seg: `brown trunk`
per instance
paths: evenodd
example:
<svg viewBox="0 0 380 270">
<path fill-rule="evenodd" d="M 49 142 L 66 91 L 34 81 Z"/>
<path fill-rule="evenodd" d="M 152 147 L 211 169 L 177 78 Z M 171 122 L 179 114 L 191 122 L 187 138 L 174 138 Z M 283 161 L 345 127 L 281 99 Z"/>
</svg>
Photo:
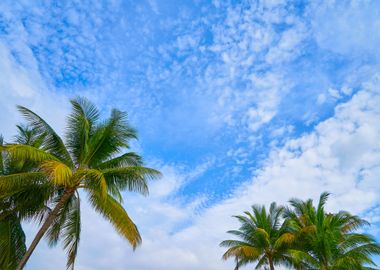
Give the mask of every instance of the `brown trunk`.
<svg viewBox="0 0 380 270">
<path fill-rule="evenodd" d="M 269 259 L 269 263 L 270 267 L 271 270 L 275 270 L 274 266 L 273 261 L 270 257 Z"/>
<path fill-rule="evenodd" d="M 74 190 L 66 190 L 54 208 L 45 221 L 36 235 L 30 246 L 21 260 L 19 264 L 16 269 L 17 270 L 22 270 L 25 266 L 31 255 L 42 238 L 54 220 L 57 216 L 60 210 L 68 198 L 73 194 Z"/>
</svg>

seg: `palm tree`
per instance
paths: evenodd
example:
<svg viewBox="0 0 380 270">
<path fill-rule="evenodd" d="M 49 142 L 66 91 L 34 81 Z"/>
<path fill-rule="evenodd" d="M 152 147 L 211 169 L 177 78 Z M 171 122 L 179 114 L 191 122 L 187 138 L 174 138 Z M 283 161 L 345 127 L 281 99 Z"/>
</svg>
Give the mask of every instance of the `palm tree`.
<svg viewBox="0 0 380 270">
<path fill-rule="evenodd" d="M 99 121 L 99 112 L 93 104 L 82 98 L 71 99 L 73 111 L 69 117 L 66 131 L 66 144 L 47 122 L 34 112 L 22 106 L 17 107 L 24 116 L 33 130 L 44 137 L 41 149 L 24 144 L 9 144 L 2 148 L 18 160 L 30 160 L 39 164 L 37 170 L 0 177 L 0 189 L 9 190 L 30 184 L 44 185 L 52 188 L 52 210 L 45 219 L 30 246 L 16 269 L 22 270 L 42 237 L 46 234 L 52 246 L 63 238 L 63 244 L 68 254 L 67 269 L 73 269 L 79 243 L 81 227 L 80 214 L 80 189 L 85 191 L 93 208 L 111 222 L 119 234 L 126 238 L 134 249 L 142 241 L 137 228 L 122 205 L 122 190 L 128 190 L 148 194 L 148 187 L 147 180 L 158 177 L 160 172 L 143 166 L 141 157 L 131 151 L 120 155 L 120 152 L 129 148 L 129 140 L 137 138 L 136 131 L 128 125 L 126 113 L 113 109 L 109 118 L 104 121 Z"/>
<path fill-rule="evenodd" d="M 264 206 L 252 206 L 252 212 L 245 212 L 245 215 L 235 216 L 241 224 L 239 230 L 227 231 L 232 235 L 237 236 L 240 240 L 224 240 L 220 245 L 229 249 L 223 254 L 223 259 L 227 259 L 231 257 L 236 259 L 236 269 L 243 265 L 250 263 L 257 262 L 256 269 L 267 266 L 272 270 L 274 270 L 276 265 L 283 264 L 287 264 L 290 260 L 288 253 L 288 249 L 295 238 L 293 234 L 289 232 L 287 222 L 282 220 L 282 216 L 284 209 L 283 207 L 277 207 L 276 203 L 271 203 L 268 214 Z"/>
<path fill-rule="evenodd" d="M 349 270 L 374 269 L 369 266 L 376 266 L 371 257 L 371 255 L 380 253 L 380 247 L 376 242 L 372 236 L 355 232 L 361 227 L 368 224 L 366 221 L 345 211 L 341 211 L 335 214 L 325 212 L 324 207 L 330 193 L 322 193 L 319 200 L 318 206 L 314 208 L 312 200 L 302 201 L 297 199 L 293 199 L 289 202 L 293 208 L 285 210 L 285 217 L 289 220 L 289 224 L 297 238 L 294 248 L 291 252 L 295 265 L 300 269 L 340 270 Z"/>
<path fill-rule="evenodd" d="M 12 195 L 8 194 L 0 193 L 0 269 L 14 270 L 26 252 L 25 235 L 21 225 L 21 221 L 29 219 L 32 217 L 37 218 L 44 215 L 47 209 L 44 203 L 50 195 L 42 186 L 29 186 L 28 190 L 13 190 Z M 23 162 L 17 161 L 11 156 L 4 153 L 0 153 L 0 175 L 14 174 L 18 172 L 24 172 L 30 170 L 35 164 L 28 162 Z M 18 134 L 16 137 L 16 142 L 31 145 L 38 148 L 41 143 L 43 138 L 36 135 L 29 127 L 17 126 L 18 130 Z M 3 139 L 0 135 L 0 145 L 3 145 Z M 31 189 L 35 190 L 34 194 L 30 193 Z"/>
<path fill-rule="evenodd" d="M 11 197 L 7 198 L 2 198 L 1 196 L 0 203 L 0 269 L 8 269 L 12 270 L 15 269 L 19 261 L 20 261 L 26 250 L 25 239 L 25 235 L 22 229 L 21 224 L 21 220 L 18 215 L 16 211 L 8 211 L 11 209 L 15 199 Z M 0 158 L 0 174 L 3 175 L 14 169 L 10 165 L 11 162 L 1 153 Z M 0 144 L 3 145 L 3 139 L 4 138 L 0 137 Z"/>
</svg>

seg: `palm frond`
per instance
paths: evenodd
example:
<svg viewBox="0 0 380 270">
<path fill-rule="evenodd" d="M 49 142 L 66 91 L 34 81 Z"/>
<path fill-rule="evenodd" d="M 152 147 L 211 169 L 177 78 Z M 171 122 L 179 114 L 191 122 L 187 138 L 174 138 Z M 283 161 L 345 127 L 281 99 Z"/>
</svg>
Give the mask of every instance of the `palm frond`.
<svg viewBox="0 0 380 270">
<path fill-rule="evenodd" d="M 104 200 L 99 192 L 94 191 L 90 191 L 90 201 L 93 207 L 100 213 L 108 220 L 109 220 L 116 230 L 120 235 L 127 239 L 134 249 L 141 243 L 141 237 L 137 227 L 130 218 L 125 210 L 115 199 L 108 195 L 106 200 Z"/>
<path fill-rule="evenodd" d="M 0 199 L 0 205 L 5 202 L 8 204 L 4 207 L 0 206 L 0 220 L 5 219 L 14 214 L 16 214 L 22 220 L 29 220 L 33 219 L 37 221 L 42 219 L 48 211 L 46 204 L 50 200 L 54 193 L 54 188 L 49 184 L 37 184 L 31 183 L 20 188 L 16 189 L 12 189 L 8 194 L 5 193 Z"/>
<path fill-rule="evenodd" d="M 75 177 L 80 179 L 84 179 L 84 188 L 88 188 L 99 191 L 103 199 L 106 199 L 108 191 L 108 183 L 103 172 L 99 170 L 95 169 L 87 169 L 81 168 L 76 172 L 76 176 Z"/>
<path fill-rule="evenodd" d="M 115 158 L 113 158 L 98 165 L 96 167 L 100 169 L 112 168 L 130 166 L 142 166 L 143 164 L 142 157 L 137 154 L 133 152 L 129 152 L 127 153 Z"/>
<path fill-rule="evenodd" d="M 44 161 L 40 166 L 41 171 L 45 173 L 52 183 L 53 183 L 58 186 L 71 186 L 73 185 L 73 181 L 72 176 L 73 175 L 72 171 L 66 164 L 59 161 L 53 160 L 47 160 L 49 161 Z"/>
<path fill-rule="evenodd" d="M 114 186 L 122 190 L 126 189 L 134 192 L 138 192 L 144 195 L 147 195 L 149 191 L 148 188 L 147 180 L 151 179 L 155 179 L 161 176 L 160 172 L 156 170 L 144 167 L 138 166 L 129 166 L 127 167 L 123 167 L 104 169 L 102 171 L 107 182 L 107 186 Z"/>
<path fill-rule="evenodd" d="M 78 97 L 71 100 L 73 110 L 71 114 L 68 119 L 68 125 L 66 137 L 67 139 L 67 146 L 70 152 L 72 153 L 74 160 L 77 164 L 81 164 L 88 151 L 88 142 L 89 138 L 93 131 L 93 127 L 98 119 L 99 117 L 99 112 L 95 106 L 85 98 Z"/>
<path fill-rule="evenodd" d="M 1 150 L 10 153 L 14 159 L 19 160 L 29 160 L 35 162 L 39 162 L 47 160 L 57 160 L 57 158 L 53 155 L 43 150 L 34 147 L 29 145 L 13 144 L 9 144 L 1 146 Z"/>
<path fill-rule="evenodd" d="M 232 258 L 241 257 L 246 258 L 244 259 L 254 260 L 258 259 L 262 253 L 262 250 L 256 248 L 251 246 L 245 245 L 241 245 L 239 246 L 234 246 L 228 249 L 224 254 L 222 258 L 225 260 L 226 260 L 232 257 Z"/>
<path fill-rule="evenodd" d="M 293 261 L 297 264 L 304 264 L 308 265 L 308 268 L 306 269 L 319 269 L 319 267 L 320 265 L 318 260 L 317 260 L 307 252 L 300 250 L 293 249 L 288 251 L 291 256 Z"/>
<path fill-rule="evenodd" d="M 90 139 L 88 145 L 88 152 L 85 159 L 84 158 L 84 163 L 91 167 L 95 167 L 100 164 L 110 159 L 113 155 L 117 153 L 123 148 L 129 148 L 129 143 L 128 145 L 129 140 L 137 138 L 136 131 L 130 127 L 127 121 L 127 114 L 118 110 L 113 109 L 110 118 L 105 122 L 96 127 L 93 134 Z"/>
<path fill-rule="evenodd" d="M 39 136 L 44 136 L 43 148 L 57 158 L 64 162 L 70 167 L 74 166 L 70 156 L 70 155 L 65 146 L 62 140 L 50 125 L 38 115 L 29 109 L 22 106 L 16 106 L 21 113 L 26 119 L 31 128 L 36 131 Z"/>
<path fill-rule="evenodd" d="M 16 136 L 15 137 L 15 141 L 18 145 L 19 144 L 29 145 L 39 149 L 42 145 L 45 138 L 45 134 L 38 134 L 36 130 L 31 128 L 31 127 L 23 125 L 16 125 L 18 132 Z"/>
<path fill-rule="evenodd" d="M 324 207 L 324 206 L 326 203 L 328 199 L 331 194 L 327 192 L 323 192 L 320 196 L 318 205 L 317 207 L 318 209 Z"/>
<path fill-rule="evenodd" d="M 274 248 L 279 249 L 283 247 L 285 245 L 291 246 L 296 240 L 296 235 L 292 233 L 286 232 L 288 233 L 284 233 L 275 241 L 274 246 Z"/>
<path fill-rule="evenodd" d="M 0 197 L 4 195 L 5 193 L 19 190 L 20 188 L 24 188 L 29 186 L 31 183 L 38 184 L 43 183 L 45 180 L 45 175 L 41 172 L 21 172 L 23 173 L 19 173 L 8 175 L 6 175 L 0 176 Z"/>
<path fill-rule="evenodd" d="M 264 268 L 262 269 L 268 270 L 268 268 L 264 266 L 268 265 L 268 260 L 267 256 L 262 256 L 262 257 L 258 259 L 258 262 L 255 268 L 256 270 L 260 269 Z"/>
<path fill-rule="evenodd" d="M 25 235 L 22 229 L 20 219 L 15 215 L 14 215 L 4 220 L 0 220 L 0 269 L 14 270 L 26 251 L 25 239 Z"/>
<path fill-rule="evenodd" d="M 70 210 L 68 216 L 64 225 L 64 230 L 62 236 L 64 239 L 64 247 L 67 251 L 68 256 L 67 265 L 67 269 L 72 270 L 74 269 L 74 265 L 79 245 L 81 228 L 80 204 L 80 199 L 78 195 L 72 197 Z"/>
<path fill-rule="evenodd" d="M 52 225 L 51 225 L 46 233 L 46 237 L 48 241 L 49 246 L 52 247 L 56 245 L 60 239 L 62 234 L 63 234 L 64 225 L 68 218 L 69 212 L 70 211 L 72 206 L 72 202 L 74 199 L 74 195 L 67 199 L 67 200 L 59 211 Z M 60 197 L 59 195 L 56 199 L 55 197 L 55 203 L 58 203 Z"/>
</svg>

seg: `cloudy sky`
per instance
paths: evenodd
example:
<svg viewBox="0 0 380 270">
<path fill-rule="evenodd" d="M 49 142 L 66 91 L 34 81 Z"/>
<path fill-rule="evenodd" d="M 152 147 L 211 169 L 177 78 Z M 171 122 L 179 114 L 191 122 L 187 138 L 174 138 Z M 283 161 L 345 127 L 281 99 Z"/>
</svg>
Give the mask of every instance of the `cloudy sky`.
<svg viewBox="0 0 380 270">
<path fill-rule="evenodd" d="M 126 193 L 124 204 L 142 232 L 143 244 L 135 252 L 114 232 L 112 227 L 87 205 L 83 196 L 83 225 L 81 243 L 76 266 L 77 270 L 125 269 L 132 270 L 223 270 L 232 269 L 232 262 L 222 262 L 219 242 L 229 237 L 224 231 L 238 227 L 231 215 L 247 210 L 253 204 L 286 203 L 290 197 L 317 198 L 323 190 L 333 193 L 327 205 L 330 210 L 345 209 L 368 219 L 373 225 L 365 229 L 380 238 L 380 12 L 380 1 L 374 0 L 296 0 L 208 1 L 198 0 L 84 1 L 2 0 L 0 5 L 0 132 L 10 139 L 20 118 L 15 109 L 16 104 L 28 106 L 44 117 L 60 132 L 64 133 L 65 117 L 70 109 L 68 99 L 79 95 L 87 97 L 100 108 L 105 117 L 113 106 L 127 111 L 132 125 L 139 130 L 139 140 L 132 145 L 145 159 L 147 164 L 162 171 L 164 178 L 151 184 L 149 197 Z M 43 242 L 37 249 L 26 269 L 65 269 L 65 255 L 60 246 L 50 249 Z M 29 240 L 37 228 L 32 224 L 26 224 Z"/>
</svg>

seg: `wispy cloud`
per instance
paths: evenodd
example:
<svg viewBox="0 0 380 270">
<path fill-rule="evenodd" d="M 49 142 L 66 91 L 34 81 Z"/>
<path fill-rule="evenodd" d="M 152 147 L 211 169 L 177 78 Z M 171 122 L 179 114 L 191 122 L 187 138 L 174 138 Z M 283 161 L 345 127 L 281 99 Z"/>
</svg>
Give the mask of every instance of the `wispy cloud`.
<svg viewBox="0 0 380 270">
<path fill-rule="evenodd" d="M 333 196 L 329 204 L 330 209 L 346 209 L 367 217 L 376 224 L 374 231 L 378 230 L 379 188 L 375 177 L 380 173 L 379 138 L 380 100 L 378 32 L 378 1 L 301 1 L 267 0 L 236 3 L 232 1 L 195 2 L 146 1 L 135 4 L 123 1 L 67 3 L 5 2 L 0 3 L 0 80 L 1 132 L 9 137 L 19 119 L 14 107 L 15 103 L 30 106 L 62 132 L 68 107 L 67 96 L 85 95 L 98 104 L 103 112 L 114 106 L 129 111 L 132 122 L 140 132 L 140 141 L 137 147 L 153 166 L 161 168 L 165 176 L 163 180 L 152 184 L 149 199 L 127 194 L 125 204 L 141 229 L 144 239 L 144 245 L 134 253 L 116 233 L 84 204 L 84 229 L 77 269 L 105 269 L 111 261 L 115 269 L 231 269 L 231 264 L 220 261 L 219 242 L 226 237 L 225 231 L 236 226 L 230 216 L 247 209 L 253 203 L 268 203 L 274 200 L 284 203 L 290 197 L 315 198 L 323 191 L 333 191 Z M 49 269 L 63 264 L 64 254 L 58 249 L 50 250 L 42 246 L 32 260 L 31 269 Z"/>
<path fill-rule="evenodd" d="M 369 217 L 374 223 L 380 194 L 380 187 L 377 177 L 380 171 L 380 111 L 378 105 L 380 101 L 380 77 L 377 76 L 363 85 L 349 102 L 336 106 L 334 116 L 318 124 L 314 130 L 297 138 L 288 140 L 284 146 L 273 150 L 263 166 L 252 179 L 239 189 L 228 199 L 220 202 L 200 212 L 196 211 L 192 204 L 184 205 L 174 200 L 168 200 L 185 181 L 187 174 L 178 173 L 177 169 L 169 166 L 163 167 L 164 179 L 152 184 L 152 196 L 148 198 L 126 195 L 125 205 L 140 227 L 144 238 L 143 246 L 133 253 L 126 243 L 116 235 L 109 224 L 103 221 L 86 206 L 84 208 L 84 221 L 83 236 L 77 269 L 104 269 L 112 258 L 113 269 L 231 269 L 231 263 L 222 262 L 220 258 L 223 250 L 218 247 L 218 243 L 227 237 L 226 231 L 237 226 L 231 216 L 248 209 L 253 204 L 269 204 L 272 200 L 285 204 L 290 197 L 307 198 L 317 198 L 322 191 L 329 191 L 333 193 L 327 208 L 334 211 L 344 209 Z M 44 269 L 53 261 L 39 260 L 37 256 L 33 261 L 32 266 Z M 62 257 L 59 251 L 40 249 L 43 254 L 56 254 L 51 257 Z"/>
<path fill-rule="evenodd" d="M 28 58 L 29 52 L 27 47 L 19 47 L 17 59 L 3 43 L 0 43 L 0 70 L 1 74 L 0 79 L 0 96 L 1 94 L 0 105 L 2 112 L 0 115 L 0 120 L 1 124 L 0 133 L 4 135 L 7 140 L 11 139 L 11 136 L 15 134 L 15 125 L 21 121 L 21 117 L 16 110 L 16 105 L 26 106 L 34 110 L 41 112 L 41 115 L 51 122 L 54 127 L 61 131 L 63 130 L 64 117 L 68 110 L 68 106 L 67 95 L 52 93 L 44 82 L 39 73 L 35 62 Z M 21 64 L 20 61 L 28 63 L 26 64 Z"/>
</svg>

